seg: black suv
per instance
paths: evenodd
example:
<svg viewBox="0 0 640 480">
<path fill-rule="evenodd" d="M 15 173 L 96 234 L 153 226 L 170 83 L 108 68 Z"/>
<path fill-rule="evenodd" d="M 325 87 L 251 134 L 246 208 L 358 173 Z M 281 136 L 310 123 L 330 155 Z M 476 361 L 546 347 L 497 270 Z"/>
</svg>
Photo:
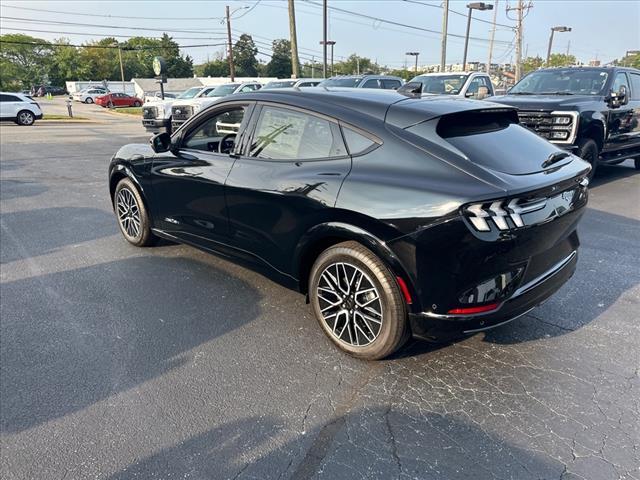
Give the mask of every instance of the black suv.
<svg viewBox="0 0 640 480">
<path fill-rule="evenodd" d="M 520 122 L 544 138 L 561 147 L 572 151 L 592 164 L 592 177 L 598 164 L 616 164 L 628 159 L 635 159 L 635 167 L 640 170 L 640 70 L 620 67 L 568 67 L 560 68 L 540 69 L 527 75 L 504 96 L 493 97 L 492 101 L 517 107 Z"/>
</svg>

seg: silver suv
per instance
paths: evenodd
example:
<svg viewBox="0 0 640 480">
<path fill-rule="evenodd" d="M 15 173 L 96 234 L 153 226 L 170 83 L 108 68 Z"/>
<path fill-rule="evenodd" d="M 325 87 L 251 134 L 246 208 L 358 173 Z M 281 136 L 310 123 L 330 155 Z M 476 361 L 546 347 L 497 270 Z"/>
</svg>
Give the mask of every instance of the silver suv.
<svg viewBox="0 0 640 480">
<path fill-rule="evenodd" d="M 424 74 L 414 77 L 411 81 L 405 84 L 400 91 L 418 94 L 447 95 L 478 99 L 482 99 L 494 95 L 494 88 L 490 78 L 486 73 L 480 72 L 444 72 Z"/>
<path fill-rule="evenodd" d="M 390 89 L 396 90 L 401 87 L 404 83 L 403 79 L 395 76 L 379 75 L 348 75 L 344 76 L 334 76 L 323 81 L 317 86 L 322 87 L 336 87 L 359 88 Z"/>
</svg>

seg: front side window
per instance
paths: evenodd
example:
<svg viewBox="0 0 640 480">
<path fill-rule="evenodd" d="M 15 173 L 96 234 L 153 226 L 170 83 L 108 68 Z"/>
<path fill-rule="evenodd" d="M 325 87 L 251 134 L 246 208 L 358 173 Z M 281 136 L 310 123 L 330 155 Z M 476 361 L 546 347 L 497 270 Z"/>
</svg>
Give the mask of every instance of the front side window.
<svg viewBox="0 0 640 480">
<path fill-rule="evenodd" d="M 231 109 L 220 112 L 208 118 L 191 132 L 187 136 L 183 144 L 183 148 L 204 151 L 222 153 L 229 153 L 234 150 L 235 142 L 235 138 L 239 131 L 241 123 L 244 118 L 246 107 L 242 106 L 238 106 Z"/>
<path fill-rule="evenodd" d="M 194 87 L 185 91 L 176 97 L 176 98 L 183 99 L 188 99 L 193 98 L 201 91 L 201 87 Z M 160 96 L 160 92 L 159 92 L 155 95 Z"/>
<path fill-rule="evenodd" d="M 491 94 L 491 91 L 488 79 L 486 77 L 478 76 L 472 79 L 466 92 L 466 97 L 478 98 L 480 90 L 483 86 L 486 90 L 484 93 L 485 96 Z"/>
<path fill-rule="evenodd" d="M 323 87 L 347 87 L 351 88 L 358 87 L 362 80 L 362 78 L 356 77 L 357 78 L 347 77 L 345 78 L 332 78 L 322 81 L 319 85 Z"/>
<path fill-rule="evenodd" d="M 622 86 L 624 86 L 627 90 L 628 88 L 628 82 L 626 74 L 624 72 L 620 72 L 616 74 L 612 88 L 613 92 L 617 92 L 616 93 L 620 92 Z"/>
<path fill-rule="evenodd" d="M 325 119 L 297 111 L 276 107 L 263 107 L 258 120 L 251 148 L 250 155 L 257 158 L 268 159 L 297 160 L 326 158 L 346 155 L 346 151 L 336 125 Z"/>
<path fill-rule="evenodd" d="M 468 75 L 445 75 L 423 76 L 418 76 L 411 80 L 411 82 L 419 82 L 423 84 L 422 93 L 437 94 L 442 95 L 447 94 L 452 95 L 456 95 L 459 93 L 467 79 Z"/>
<path fill-rule="evenodd" d="M 363 84 L 362 88 L 380 88 L 380 86 L 377 79 L 369 79 Z"/>
<path fill-rule="evenodd" d="M 389 79 L 383 79 L 382 81 L 381 79 L 382 87 L 382 88 L 387 89 L 391 89 L 395 90 L 401 87 L 401 83 L 399 80 Z"/>
<path fill-rule="evenodd" d="M 226 85 L 221 85 L 217 87 L 208 93 L 206 97 L 220 97 L 229 95 L 234 93 L 234 92 L 239 85 L 237 84 L 228 84 Z"/>
</svg>

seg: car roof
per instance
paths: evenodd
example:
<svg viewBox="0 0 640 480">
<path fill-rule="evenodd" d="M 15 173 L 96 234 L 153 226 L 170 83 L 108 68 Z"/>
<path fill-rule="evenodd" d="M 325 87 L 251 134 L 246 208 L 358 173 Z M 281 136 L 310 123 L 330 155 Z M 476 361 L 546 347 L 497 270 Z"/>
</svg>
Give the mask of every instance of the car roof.
<svg viewBox="0 0 640 480">
<path fill-rule="evenodd" d="M 407 96 L 394 90 L 313 87 L 303 89 L 291 88 L 277 89 L 234 95 L 232 102 L 245 99 L 254 101 L 282 103 L 292 106 L 307 109 L 330 116 L 357 123 L 363 113 L 378 120 L 404 128 L 409 125 L 447 114 L 468 110 L 481 110 L 489 108 L 512 109 L 512 107 L 481 101 L 443 95 Z"/>
<path fill-rule="evenodd" d="M 426 77 L 447 76 L 457 75 L 461 76 L 463 75 L 480 74 L 487 75 L 486 72 L 471 72 L 465 71 L 463 72 L 436 72 L 421 74 L 415 77 L 415 78 L 422 77 Z"/>
</svg>

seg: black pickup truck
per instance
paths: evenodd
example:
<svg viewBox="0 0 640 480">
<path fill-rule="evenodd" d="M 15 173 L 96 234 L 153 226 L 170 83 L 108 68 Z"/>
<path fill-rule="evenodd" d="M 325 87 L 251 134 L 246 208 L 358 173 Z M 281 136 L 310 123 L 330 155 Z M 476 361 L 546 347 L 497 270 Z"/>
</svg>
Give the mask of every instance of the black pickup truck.
<svg viewBox="0 0 640 480">
<path fill-rule="evenodd" d="M 595 172 L 598 164 L 616 164 L 628 159 L 634 159 L 636 169 L 640 169 L 640 70 L 620 67 L 568 67 L 541 69 L 530 73 L 508 91 L 507 95 L 493 97 L 491 101 L 517 107 L 520 123 L 560 147 L 568 149 L 592 164 L 591 177 Z"/>
</svg>

